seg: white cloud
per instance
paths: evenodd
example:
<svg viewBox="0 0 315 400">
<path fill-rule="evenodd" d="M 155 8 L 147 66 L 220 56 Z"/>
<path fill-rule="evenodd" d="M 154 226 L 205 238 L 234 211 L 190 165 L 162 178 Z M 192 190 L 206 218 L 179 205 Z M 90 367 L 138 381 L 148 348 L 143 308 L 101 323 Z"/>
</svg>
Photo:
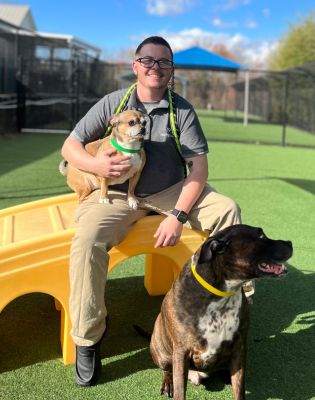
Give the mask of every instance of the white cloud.
<svg viewBox="0 0 315 400">
<path fill-rule="evenodd" d="M 265 68 L 270 53 L 274 50 L 278 43 L 269 41 L 259 40 L 252 41 L 247 37 L 239 33 L 231 35 L 226 33 L 218 33 L 202 30 L 198 28 L 192 28 L 194 29 L 184 30 L 176 33 L 170 32 L 160 32 L 161 36 L 165 37 L 169 42 L 175 52 L 193 46 L 198 46 L 210 49 L 217 44 L 224 44 L 229 52 L 234 55 L 238 62 L 250 68 L 254 68 L 259 65 L 263 68 Z"/>
<path fill-rule="evenodd" d="M 223 10 L 226 11 L 233 9 L 234 9 L 240 6 L 249 5 L 251 2 L 251 0 L 226 0 L 217 6 L 219 7 L 218 8 Z"/>
<path fill-rule="evenodd" d="M 189 10 L 194 4 L 194 0 L 146 0 L 146 9 L 149 14 L 154 15 L 162 16 L 171 15 L 177 15 L 185 12 Z"/>
<path fill-rule="evenodd" d="M 233 28 L 237 27 L 237 23 L 233 22 L 225 22 L 221 19 L 217 17 L 212 20 L 212 25 L 218 28 L 227 29 Z"/>
<path fill-rule="evenodd" d="M 245 27 L 251 29 L 256 29 L 258 25 L 256 21 L 252 20 L 247 20 L 245 23 Z"/>
<path fill-rule="evenodd" d="M 263 15 L 267 18 L 271 17 L 270 16 L 270 9 L 268 8 L 264 8 L 262 11 Z"/>
<path fill-rule="evenodd" d="M 245 57 L 249 60 L 249 64 L 247 64 L 254 67 L 259 64 L 262 68 L 267 68 L 267 62 L 270 55 L 277 47 L 279 43 L 277 42 L 259 41 L 255 41 L 257 42 L 252 42 L 245 50 Z"/>
<path fill-rule="evenodd" d="M 230 34 L 222 32 L 216 32 L 206 31 L 199 28 L 193 28 L 175 32 L 167 31 L 167 30 L 156 32 L 147 32 L 140 36 L 136 35 L 130 38 L 135 44 L 135 46 L 145 38 L 152 35 L 159 35 L 165 38 L 170 44 L 174 52 L 182 50 L 193 46 L 197 46 L 211 50 L 215 45 L 224 44 L 228 51 L 234 56 L 236 61 L 250 68 L 257 68 L 258 65 L 261 68 L 266 68 L 269 55 L 275 49 L 279 42 L 274 42 L 262 40 L 252 40 L 248 37 L 240 33 Z"/>
</svg>

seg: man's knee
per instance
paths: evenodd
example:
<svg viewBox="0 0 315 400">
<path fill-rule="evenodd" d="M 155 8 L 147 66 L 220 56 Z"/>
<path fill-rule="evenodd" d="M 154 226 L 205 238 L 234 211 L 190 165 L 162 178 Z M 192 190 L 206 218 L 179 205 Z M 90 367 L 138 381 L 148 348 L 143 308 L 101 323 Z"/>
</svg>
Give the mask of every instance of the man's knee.
<svg viewBox="0 0 315 400">
<path fill-rule="evenodd" d="M 71 256 L 79 256 L 86 259 L 89 258 L 94 258 L 98 256 L 105 257 L 107 253 L 108 249 L 108 245 L 105 239 L 101 240 L 95 233 L 97 232 L 90 232 L 90 233 L 82 231 L 81 232 L 77 232 L 73 238 L 72 242 L 71 251 Z"/>
<path fill-rule="evenodd" d="M 212 235 L 225 228 L 229 226 L 241 223 L 241 211 L 239 205 L 233 200 L 227 197 L 223 197 L 221 200 L 219 205 L 216 211 L 216 216 L 214 220 L 212 220 L 212 225 L 208 229 Z"/>
<path fill-rule="evenodd" d="M 224 213 L 225 215 L 229 215 L 233 220 L 235 220 L 234 224 L 242 222 L 241 221 L 241 210 L 239 205 L 233 200 L 229 198 L 226 198 L 224 204 L 223 203 Z"/>
</svg>

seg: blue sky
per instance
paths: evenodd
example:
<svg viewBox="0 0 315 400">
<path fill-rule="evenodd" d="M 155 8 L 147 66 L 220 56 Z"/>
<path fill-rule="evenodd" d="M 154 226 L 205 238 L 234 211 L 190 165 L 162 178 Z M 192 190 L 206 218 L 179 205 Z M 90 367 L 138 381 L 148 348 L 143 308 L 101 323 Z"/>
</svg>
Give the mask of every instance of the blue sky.
<svg viewBox="0 0 315 400">
<path fill-rule="evenodd" d="M 6 0 L 1 3 L 26 4 L 30 6 L 38 31 L 70 34 L 97 46 L 105 50 L 104 54 L 111 57 L 121 55 L 125 49 L 134 48 L 144 37 L 157 34 L 165 37 L 176 51 L 194 45 L 198 45 L 209 48 L 216 43 L 223 43 L 233 54 L 241 54 L 245 61 L 253 63 L 265 58 L 289 28 L 289 23 L 295 24 L 315 10 L 314 0 L 275 0 L 271 1 L 259 0 L 89 0 L 20 0 L 10 1 Z"/>
</svg>

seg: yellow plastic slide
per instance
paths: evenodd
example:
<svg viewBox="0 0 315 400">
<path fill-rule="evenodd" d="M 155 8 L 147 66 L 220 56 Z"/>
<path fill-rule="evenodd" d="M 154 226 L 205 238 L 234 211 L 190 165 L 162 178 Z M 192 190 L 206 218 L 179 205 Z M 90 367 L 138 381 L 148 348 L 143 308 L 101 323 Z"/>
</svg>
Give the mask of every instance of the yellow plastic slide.
<svg viewBox="0 0 315 400">
<path fill-rule="evenodd" d="M 54 297 L 57 307 L 61 312 L 61 342 L 63 354 L 63 360 L 65 364 L 73 363 L 75 359 L 75 350 L 70 333 L 71 327 L 68 304 L 69 292 L 69 257 L 71 241 L 75 231 L 75 225 L 73 219 L 73 213 L 77 203 L 77 196 L 73 194 L 67 194 L 8 208 L 0 211 L 0 313 L 9 302 L 24 294 L 37 292 L 46 293 Z M 180 241 L 177 246 L 155 249 L 154 244 L 155 240 L 153 236 L 157 228 L 164 217 L 155 215 L 144 218 L 136 223 L 122 243 L 110 250 L 109 272 L 121 262 L 135 255 L 146 254 L 144 285 L 150 295 L 162 295 L 168 291 L 181 268 L 202 243 L 206 235 L 188 228 L 184 228 Z"/>
</svg>

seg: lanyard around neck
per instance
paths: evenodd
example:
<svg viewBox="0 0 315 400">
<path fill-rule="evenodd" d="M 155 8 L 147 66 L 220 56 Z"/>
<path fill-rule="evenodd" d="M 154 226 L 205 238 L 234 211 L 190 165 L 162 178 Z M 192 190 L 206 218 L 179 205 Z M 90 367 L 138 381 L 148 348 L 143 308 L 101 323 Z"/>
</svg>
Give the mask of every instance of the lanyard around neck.
<svg viewBox="0 0 315 400">
<path fill-rule="evenodd" d="M 175 141 L 176 147 L 183 164 L 185 177 L 187 176 L 186 163 L 183 156 L 179 138 L 178 128 L 177 128 L 176 124 L 174 108 L 173 99 L 173 94 L 172 90 L 168 87 L 169 110 L 170 118 L 170 123 L 173 136 Z M 116 109 L 114 114 L 119 114 L 123 110 L 129 99 L 133 90 L 137 87 L 137 82 L 136 82 L 130 86 L 126 92 L 122 100 Z M 106 130 L 105 137 L 111 134 L 112 127 L 109 125 Z"/>
</svg>

